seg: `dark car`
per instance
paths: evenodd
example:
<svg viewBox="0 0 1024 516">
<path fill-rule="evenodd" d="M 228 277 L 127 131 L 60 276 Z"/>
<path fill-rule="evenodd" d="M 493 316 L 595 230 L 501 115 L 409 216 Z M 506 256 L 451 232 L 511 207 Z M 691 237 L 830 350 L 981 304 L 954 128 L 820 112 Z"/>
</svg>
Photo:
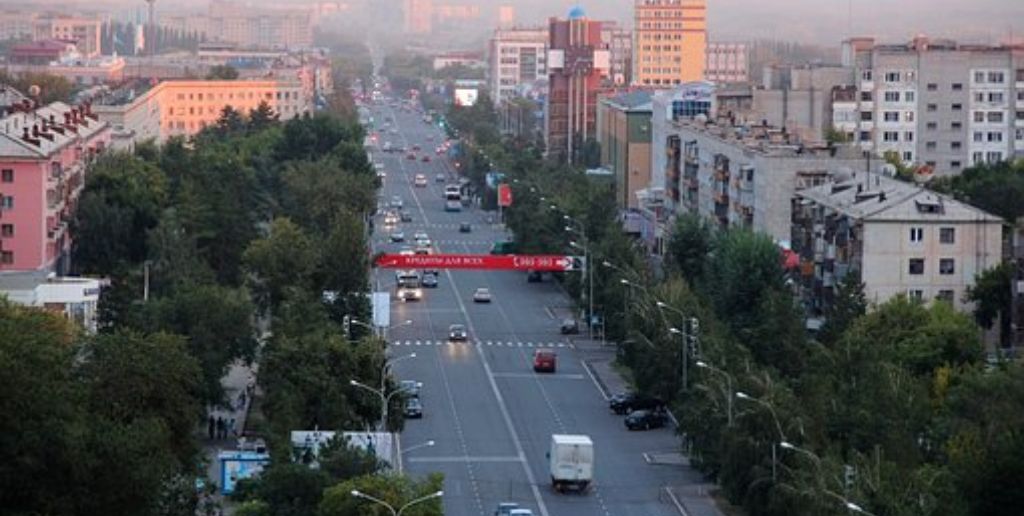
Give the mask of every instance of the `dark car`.
<svg viewBox="0 0 1024 516">
<path fill-rule="evenodd" d="M 462 233 L 470 233 L 472 229 L 471 224 L 467 222 L 461 222 L 459 228 L 459 232 Z"/>
<path fill-rule="evenodd" d="M 661 409 L 666 405 L 663 401 L 657 398 L 641 395 L 634 393 L 622 393 L 612 396 L 609 401 L 609 406 L 612 411 L 617 414 L 627 414 L 636 410 L 654 410 Z"/>
<path fill-rule="evenodd" d="M 628 415 L 625 419 L 625 425 L 630 430 L 647 430 L 653 428 L 659 428 L 666 425 L 668 418 L 664 410 L 635 410 Z"/>
<path fill-rule="evenodd" d="M 527 280 L 529 283 L 542 282 L 542 273 L 538 271 L 534 271 L 530 270 L 532 271 L 528 271 Z"/>
<path fill-rule="evenodd" d="M 449 341 L 467 341 L 468 337 L 465 326 L 458 324 L 454 324 L 449 326 Z"/>
<path fill-rule="evenodd" d="M 401 222 L 411 222 L 412 220 L 412 215 L 408 212 L 402 211 L 400 214 L 400 218 Z"/>
<path fill-rule="evenodd" d="M 579 333 L 579 325 L 576 319 L 572 318 L 567 318 L 562 321 L 560 328 L 560 333 L 564 335 L 577 334 Z"/>
<path fill-rule="evenodd" d="M 423 407 L 419 397 L 411 397 L 406 400 L 404 408 L 404 417 L 409 418 L 418 419 L 423 417 Z"/>
<path fill-rule="evenodd" d="M 438 280 L 436 275 L 432 274 L 424 274 L 422 280 L 422 286 L 425 288 L 438 288 Z"/>
</svg>

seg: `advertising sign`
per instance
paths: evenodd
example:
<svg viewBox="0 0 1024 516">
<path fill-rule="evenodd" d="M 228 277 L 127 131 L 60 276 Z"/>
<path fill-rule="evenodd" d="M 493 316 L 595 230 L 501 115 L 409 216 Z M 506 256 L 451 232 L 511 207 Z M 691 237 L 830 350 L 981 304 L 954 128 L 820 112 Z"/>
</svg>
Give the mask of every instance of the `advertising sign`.
<svg viewBox="0 0 1024 516">
<path fill-rule="evenodd" d="M 542 271 L 567 271 L 578 270 L 582 268 L 582 261 L 581 257 L 562 255 L 481 255 L 459 254 L 413 255 L 384 254 L 377 259 L 376 266 L 381 268 L 420 269 L 428 268 L 445 269 L 503 270 Z"/>
</svg>

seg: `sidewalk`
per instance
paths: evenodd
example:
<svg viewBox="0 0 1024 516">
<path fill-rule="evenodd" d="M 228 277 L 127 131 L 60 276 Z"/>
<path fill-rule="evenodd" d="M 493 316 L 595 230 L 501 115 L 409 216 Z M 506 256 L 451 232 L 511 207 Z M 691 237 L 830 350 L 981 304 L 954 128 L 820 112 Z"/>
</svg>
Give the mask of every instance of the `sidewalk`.
<svg viewBox="0 0 1024 516">
<path fill-rule="evenodd" d="M 216 436 L 216 424 L 214 439 L 209 437 L 208 419 L 203 422 L 201 430 L 202 434 L 202 450 L 206 466 L 207 484 L 216 486 L 217 490 L 213 499 L 222 505 L 224 515 L 233 513 L 229 504 L 220 493 L 220 472 L 218 455 L 221 451 L 237 449 L 238 437 L 244 435 L 245 426 L 253 399 L 256 394 L 255 377 L 255 370 L 241 362 L 233 363 L 221 381 L 229 406 L 207 407 L 207 417 L 212 416 L 215 421 L 219 418 L 226 422 L 227 437 Z M 234 420 L 233 430 L 231 424 Z"/>
<path fill-rule="evenodd" d="M 573 344 L 583 357 L 584 367 L 598 385 L 606 400 L 615 394 L 631 391 L 631 387 L 613 366 L 616 355 L 616 345 L 612 343 L 604 343 L 583 338 L 573 339 Z M 709 493 L 716 485 L 708 482 L 700 482 L 668 487 L 664 491 L 667 502 L 674 506 L 682 516 L 723 516 L 722 512 L 718 509 Z M 689 459 L 678 452 L 644 456 L 649 463 L 690 468 Z"/>
</svg>

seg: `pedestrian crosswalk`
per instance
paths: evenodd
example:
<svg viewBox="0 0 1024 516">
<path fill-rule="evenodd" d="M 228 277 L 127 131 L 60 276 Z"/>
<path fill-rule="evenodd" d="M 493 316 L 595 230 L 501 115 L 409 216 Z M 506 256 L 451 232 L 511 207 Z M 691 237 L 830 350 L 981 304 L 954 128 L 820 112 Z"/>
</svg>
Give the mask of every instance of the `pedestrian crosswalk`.
<svg viewBox="0 0 1024 516">
<path fill-rule="evenodd" d="M 493 242 L 480 240 L 436 240 L 431 242 L 435 245 L 446 246 L 470 246 L 489 247 L 493 245 Z M 376 243 L 380 245 L 394 243 L 389 239 L 382 239 L 377 239 Z M 399 242 L 400 244 L 409 245 L 413 245 L 415 242 L 408 240 L 404 242 Z"/>
<path fill-rule="evenodd" d="M 447 346 L 451 345 L 458 346 L 468 346 L 510 348 L 566 348 L 573 349 L 576 347 L 570 342 L 544 342 L 522 341 L 480 340 L 471 341 L 427 340 L 395 340 L 390 343 L 393 346 Z"/>
</svg>

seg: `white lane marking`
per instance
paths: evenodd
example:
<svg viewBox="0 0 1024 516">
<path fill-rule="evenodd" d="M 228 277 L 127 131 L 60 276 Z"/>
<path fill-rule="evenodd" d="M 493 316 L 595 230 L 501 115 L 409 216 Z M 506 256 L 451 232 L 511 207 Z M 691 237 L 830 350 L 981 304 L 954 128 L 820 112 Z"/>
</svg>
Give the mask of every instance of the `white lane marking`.
<svg viewBox="0 0 1024 516">
<path fill-rule="evenodd" d="M 494 373 L 494 376 L 500 378 L 518 378 L 541 379 L 566 380 L 582 380 L 585 378 L 583 374 L 557 374 L 553 375 L 549 374 L 545 375 L 533 373 L 500 372 L 498 373 Z"/>
<path fill-rule="evenodd" d="M 598 381 L 593 373 L 589 364 L 586 360 L 580 360 L 584 370 L 591 379 L 598 391 L 601 396 L 607 401 L 610 399 L 610 395 L 609 395 Z"/>
<path fill-rule="evenodd" d="M 447 456 L 425 457 L 412 457 L 404 460 L 407 462 L 426 463 L 458 463 L 481 462 L 520 462 L 524 461 L 523 457 L 511 456 Z"/>
<path fill-rule="evenodd" d="M 421 345 L 421 341 L 417 340 L 416 342 L 415 340 L 415 345 L 418 346 L 420 346 Z"/>
</svg>

